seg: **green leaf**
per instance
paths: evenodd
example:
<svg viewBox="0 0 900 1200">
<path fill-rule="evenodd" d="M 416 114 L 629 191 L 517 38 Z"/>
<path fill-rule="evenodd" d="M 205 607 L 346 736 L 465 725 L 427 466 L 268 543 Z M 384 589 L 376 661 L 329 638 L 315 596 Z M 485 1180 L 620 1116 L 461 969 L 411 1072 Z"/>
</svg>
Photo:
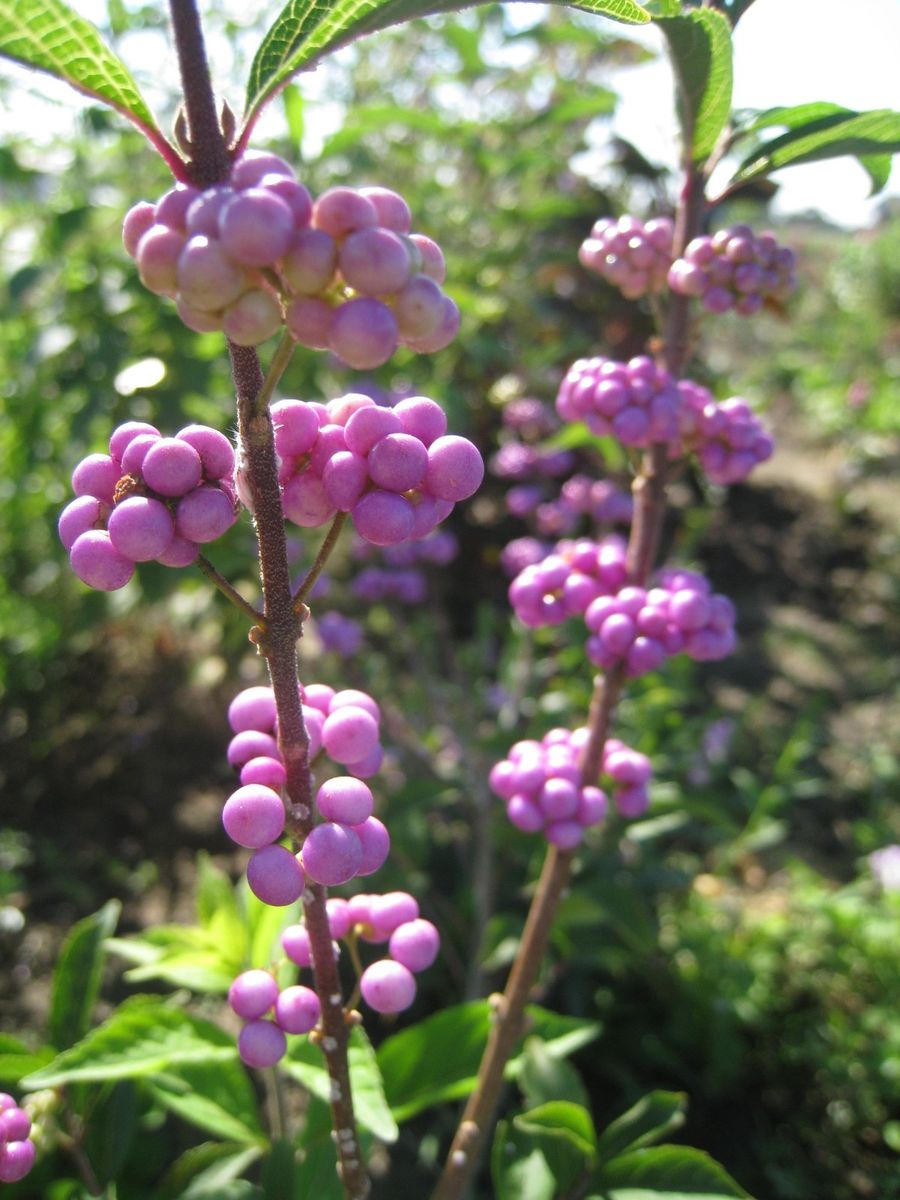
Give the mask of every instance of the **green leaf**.
<svg viewBox="0 0 900 1200">
<path fill-rule="evenodd" d="M 335 1147 L 331 1136 L 314 1139 L 310 1145 L 304 1137 L 304 1157 L 296 1173 L 297 1193 L 298 1197 L 309 1197 L 315 1200 L 344 1200 L 345 1194 L 337 1172 Z"/>
<path fill-rule="evenodd" d="M 261 1181 L 265 1200 L 295 1200 L 296 1191 L 295 1170 L 295 1154 L 293 1146 L 289 1140 L 283 1138 L 274 1142 L 264 1162 Z"/>
<path fill-rule="evenodd" d="M 870 198 L 884 189 L 889 180 L 892 168 L 892 156 L 888 154 L 869 154 L 857 156 L 857 161 L 870 178 L 872 186 L 869 193 Z"/>
<path fill-rule="evenodd" d="M 364 1031 L 358 1026 L 351 1031 L 348 1055 L 354 1107 L 359 1123 L 382 1141 L 390 1143 L 396 1141 L 398 1134 L 396 1121 L 387 1102 L 378 1059 Z M 328 1103 L 330 1095 L 330 1081 L 323 1056 L 319 1048 L 305 1040 L 294 1043 L 281 1063 L 283 1070 L 299 1081 L 314 1095 Z"/>
<path fill-rule="evenodd" d="M 243 145 L 263 107 L 296 72 L 312 66 L 325 56 L 359 36 L 416 18 L 459 10 L 470 5 L 471 0 L 320 0 L 289 0 L 265 36 L 251 66 L 245 105 L 244 130 L 241 140 Z M 635 0 L 572 0 L 572 7 L 627 23 L 641 24 L 649 21 L 649 13 Z"/>
<path fill-rule="evenodd" d="M 78 922 L 71 930 L 62 948 L 54 971 L 48 1029 L 49 1041 L 60 1050 L 68 1048 L 86 1033 L 100 986 L 104 954 L 104 942 L 114 931 L 121 909 L 119 901 L 111 900 L 102 909 Z"/>
<path fill-rule="evenodd" d="M 116 1179 L 131 1150 L 137 1125 L 138 1106 L 135 1086 L 130 1080 L 124 1080 L 105 1090 L 102 1099 L 92 1108 L 85 1139 L 84 1149 L 101 1185 L 105 1186 Z"/>
<path fill-rule="evenodd" d="M 598 1139 L 597 1152 L 601 1160 L 613 1159 L 627 1150 L 632 1150 L 656 1141 L 681 1126 L 684 1122 L 688 1098 L 684 1093 L 653 1091 L 642 1098 L 626 1112 L 609 1124 Z"/>
<path fill-rule="evenodd" d="M 588 1107 L 589 1103 L 587 1093 L 579 1075 L 566 1060 L 550 1053 L 543 1041 L 535 1037 L 527 1037 L 518 1083 L 530 1109 L 552 1100 L 566 1100 Z"/>
<path fill-rule="evenodd" d="M 667 39 L 678 85 L 678 108 L 685 148 L 694 164 L 705 161 L 712 152 L 730 117 L 733 76 L 731 29 L 728 19 L 712 7 L 694 10 L 682 16 L 661 19 L 658 23 Z"/>
<path fill-rule="evenodd" d="M 378 1049 L 378 1059 L 389 1104 L 396 1119 L 402 1123 L 426 1108 L 468 1095 L 475 1086 L 480 1060 L 491 1027 L 491 1013 L 487 1001 L 476 1001 L 446 1009 L 386 1039 Z M 598 1036 L 601 1027 L 596 1023 L 561 1016 L 531 1005 L 526 1011 L 529 1019 L 529 1035 L 542 1039 L 549 1054 L 559 1058 L 565 1057 Z M 525 1065 L 525 1056 L 519 1052 L 507 1065 L 507 1077 L 515 1078 Z"/>
<path fill-rule="evenodd" d="M 136 125 L 172 165 L 180 161 L 159 130 L 148 107 L 126 67 L 102 39 L 97 28 L 59 0 L 0 0 L 0 55 L 45 72 L 62 80 L 79 90 L 116 109 Z"/>
<path fill-rule="evenodd" d="M 4 1035 L 0 1039 L 0 1084 L 17 1085 L 24 1076 L 43 1067 L 55 1057 L 54 1048 L 47 1046 L 30 1052 L 24 1044 Z"/>
<path fill-rule="evenodd" d="M 849 155 L 868 160 L 875 158 L 874 168 L 866 167 L 877 189 L 883 185 L 884 167 L 883 158 L 900 150 L 900 113 L 889 109 L 873 110 L 861 113 L 842 109 L 838 106 L 821 102 L 796 109 L 776 109 L 760 115 L 746 132 L 771 125 L 787 126 L 786 132 L 756 148 L 739 166 L 733 177 L 733 183 L 742 183 L 784 167 Z"/>
<path fill-rule="evenodd" d="M 585 1107 L 568 1101 L 551 1101 L 518 1116 L 514 1120 L 515 1128 L 527 1133 L 547 1135 L 570 1143 L 584 1158 L 594 1160 L 596 1149 L 596 1135 L 591 1115 Z"/>
<path fill-rule="evenodd" d="M 497 1127 L 492 1147 L 491 1168 L 495 1200 L 553 1200 L 557 1193 L 557 1183 L 556 1178 L 540 1148 L 536 1147 L 529 1136 L 516 1130 L 507 1121 L 500 1121 Z"/>
<path fill-rule="evenodd" d="M 219 1142 L 208 1142 L 190 1148 L 175 1160 L 159 1187 L 155 1200 L 194 1200 L 197 1194 L 217 1187 L 222 1188 L 236 1180 L 261 1155 L 258 1148 Z"/>
<path fill-rule="evenodd" d="M 164 1005 L 156 997 L 138 996 L 129 999 L 103 1024 L 93 1030 L 77 1044 L 63 1052 L 45 1067 L 25 1077 L 21 1086 L 31 1090 L 78 1082 L 91 1082 L 139 1077 L 166 1071 L 177 1065 L 228 1060 L 236 1057 L 237 1051 L 234 1039 L 216 1026 L 176 1008 Z"/>
<path fill-rule="evenodd" d="M 267 1140 L 260 1123 L 256 1094 L 243 1067 L 235 1060 L 187 1063 L 173 1070 L 155 1074 L 146 1082 L 157 1102 L 197 1127 L 234 1142 L 266 1147 Z"/>
<path fill-rule="evenodd" d="M 733 1180 L 726 1170 L 706 1153 L 690 1147 L 666 1145 L 658 1147 L 638 1150 L 619 1156 L 601 1167 L 592 1181 L 592 1186 L 600 1186 L 604 1200 L 731 1200 L 735 1198 L 750 1200 L 749 1194 Z"/>
</svg>

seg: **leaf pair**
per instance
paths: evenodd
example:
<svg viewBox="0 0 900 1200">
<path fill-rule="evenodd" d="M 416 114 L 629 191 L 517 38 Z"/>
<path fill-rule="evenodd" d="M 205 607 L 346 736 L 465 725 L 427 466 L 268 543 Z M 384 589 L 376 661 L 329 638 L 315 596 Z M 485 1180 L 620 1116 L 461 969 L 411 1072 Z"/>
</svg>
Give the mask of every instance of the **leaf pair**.
<svg viewBox="0 0 900 1200">
<path fill-rule="evenodd" d="M 178 178 L 184 177 L 184 163 L 160 131 L 131 74 L 93 26 L 61 0 L 0 0 L 0 55 L 53 75 L 123 114 L 136 125 L 161 154 Z M 298 71 L 310 68 L 327 55 L 357 37 L 419 17 L 458 10 L 470 4 L 470 0 L 290 0 L 263 39 L 250 70 L 240 145 L 244 145 L 263 108 Z M 642 23 L 650 17 L 637 0 L 551 0 L 623 22 Z"/>
</svg>

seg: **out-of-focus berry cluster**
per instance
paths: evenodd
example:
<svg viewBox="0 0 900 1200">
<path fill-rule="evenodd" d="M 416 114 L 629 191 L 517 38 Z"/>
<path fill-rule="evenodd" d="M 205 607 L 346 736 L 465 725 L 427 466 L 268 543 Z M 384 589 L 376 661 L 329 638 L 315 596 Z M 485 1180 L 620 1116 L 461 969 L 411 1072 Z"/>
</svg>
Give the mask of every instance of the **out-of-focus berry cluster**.
<svg viewBox="0 0 900 1200">
<path fill-rule="evenodd" d="M 667 217 L 654 218 L 645 223 L 633 216 L 624 215 L 618 219 L 601 218 L 594 225 L 589 236 L 579 248 L 579 260 L 583 266 L 595 272 L 613 284 L 627 299 L 636 299 L 647 294 L 661 291 L 666 287 L 668 272 L 673 260 L 673 221 Z"/>
<path fill-rule="evenodd" d="M 155 204 L 141 201 L 127 213 L 123 229 L 124 248 L 135 258 L 142 281 L 151 291 L 174 298 L 183 322 L 198 332 L 221 330 L 238 345 L 254 346 L 270 337 L 283 325 L 304 346 L 330 350 L 351 367 L 368 370 L 386 362 L 401 343 L 417 352 L 434 352 L 448 345 L 460 327 L 458 309 L 442 290 L 445 271 L 442 250 L 428 237 L 411 231 L 411 212 L 402 197 L 387 188 L 331 188 L 314 201 L 286 161 L 270 153 L 249 153 L 234 163 L 228 183 L 202 190 L 178 184 Z"/>
<path fill-rule="evenodd" d="M 739 225 L 716 232 L 711 236 L 698 236 L 688 244 L 682 257 L 675 260 L 667 274 L 670 289 L 680 294 L 698 298 L 707 311 L 718 314 L 733 310 L 744 317 L 758 313 L 766 301 L 783 302 L 796 286 L 795 254 L 788 248 L 779 245 L 773 233 L 767 232 L 757 235 L 747 226 Z"/>
<path fill-rule="evenodd" d="M 581 264 L 612 283 L 629 300 L 668 289 L 698 299 L 709 313 L 722 313 L 732 310 L 743 316 L 755 315 L 767 302 L 783 302 L 796 286 L 795 257 L 791 249 L 780 246 L 772 232 L 756 234 L 746 225 L 738 225 L 694 238 L 677 260 L 673 254 L 673 223 L 667 216 L 644 221 L 626 214 L 618 219 L 600 218 L 578 251 Z"/>
<path fill-rule="evenodd" d="M 73 471 L 72 485 L 77 497 L 61 513 L 58 525 L 59 537 L 69 553 L 71 566 L 81 580 L 98 591 L 122 588 L 133 576 L 135 563 L 153 560 L 171 567 L 187 566 L 197 558 L 200 545 L 219 538 L 236 521 L 237 505 L 233 487 L 234 451 L 227 437 L 204 425 L 190 425 L 172 437 L 165 437 L 152 425 L 134 421 L 119 426 L 110 437 L 108 454 L 90 454 Z"/>
<path fill-rule="evenodd" d="M 28 1113 L 17 1104 L 13 1096 L 0 1092 L 0 1183 L 14 1183 L 24 1178 L 29 1172 L 34 1164 L 36 1152 L 34 1143 L 30 1138 L 32 1123 Z"/>
<path fill-rule="evenodd" d="M 491 788 L 505 803 L 508 817 L 515 826 L 525 832 L 543 832 L 548 841 L 562 850 L 573 850 L 582 840 L 586 829 L 602 823 L 608 813 L 608 791 L 619 814 L 628 817 L 640 816 L 646 809 L 648 801 L 647 785 L 652 773 L 649 758 L 612 738 L 605 743 L 601 764 L 601 780 L 583 784 L 580 762 L 589 738 L 589 729 L 581 728 L 573 732 L 563 729 L 550 730 L 541 741 L 524 740 L 512 745 L 507 758 L 493 766 L 489 779 Z M 601 781 L 606 782 L 606 791 L 598 785 Z"/>
<path fill-rule="evenodd" d="M 367 395 L 351 393 L 326 404 L 285 399 L 272 406 L 285 516 L 300 527 L 318 527 L 334 518 L 339 511 L 351 514 L 359 536 L 376 545 L 389 545 L 426 536 L 450 514 L 456 502 L 471 497 L 483 479 L 483 463 L 477 448 L 465 438 L 447 433 L 446 415 L 437 403 L 423 396 L 407 397 L 392 408 L 379 406 Z M 252 502 L 239 469 L 237 479 L 238 491 L 248 507 Z"/>
<path fill-rule="evenodd" d="M 523 568 L 510 585 L 509 599 L 520 621 L 533 628 L 559 624 L 571 617 L 582 616 L 589 632 L 585 650 L 593 664 L 607 669 L 624 662 L 626 674 L 635 677 L 656 669 L 675 654 L 684 653 L 701 662 L 725 658 L 735 646 L 734 607 L 725 595 L 713 594 L 707 579 L 695 572 L 673 569 L 662 570 L 654 587 L 646 588 L 627 585 L 626 542 L 614 534 L 598 542 L 587 539 L 560 542 L 548 556 Z"/>
<path fill-rule="evenodd" d="M 690 380 L 675 381 L 670 374 L 646 356 L 639 356 L 624 363 L 599 357 L 577 360 L 564 376 L 557 398 L 557 410 L 566 421 L 583 421 L 596 435 L 612 435 L 625 445 L 646 449 L 652 444 L 666 444 L 671 459 L 694 453 L 711 481 L 718 484 L 742 483 L 759 463 L 770 458 L 775 444 L 745 400 L 735 397 L 718 403 L 706 389 Z"/>
</svg>

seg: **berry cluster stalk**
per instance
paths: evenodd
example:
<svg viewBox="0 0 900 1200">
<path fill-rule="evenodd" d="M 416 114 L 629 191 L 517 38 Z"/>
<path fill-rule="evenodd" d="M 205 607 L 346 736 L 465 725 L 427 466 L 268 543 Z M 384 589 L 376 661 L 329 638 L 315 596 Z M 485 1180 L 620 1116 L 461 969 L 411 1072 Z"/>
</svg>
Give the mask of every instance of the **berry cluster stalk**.
<svg viewBox="0 0 900 1200">
<path fill-rule="evenodd" d="M 255 349 L 228 342 L 237 400 L 239 450 L 253 500 L 263 595 L 263 622 L 253 630 L 253 637 L 267 662 L 278 714 L 279 746 L 287 773 L 287 828 L 297 849 L 312 827 L 313 801 L 307 735 L 300 702 L 297 653 L 301 624 L 295 608 L 287 557 L 283 515 L 278 482 L 273 426 L 266 402 L 268 390 Z M 364 1200 L 371 1189 L 361 1156 L 351 1094 L 347 1048 L 349 1032 L 326 913 L 324 887 L 309 882 L 302 900 L 312 949 L 315 984 L 323 1012 L 320 1042 L 331 1082 L 331 1106 L 341 1180 L 347 1200 Z M 177 47 L 191 144 L 190 178 L 207 186 L 227 179 L 231 160 L 218 121 L 205 52 L 201 25 L 194 0 L 170 0 L 173 28 Z"/>
<path fill-rule="evenodd" d="M 549 846 L 515 960 L 504 993 L 495 999 L 492 1028 L 479 1070 L 478 1083 L 466 1105 L 432 1200 L 460 1200 L 472 1179 L 494 1120 L 504 1081 L 504 1069 L 525 1029 L 525 1008 L 535 984 L 547 948 L 558 904 L 569 880 L 574 853 Z M 627 552 L 628 584 L 644 587 L 655 563 L 666 510 L 667 447 L 656 443 L 647 450 L 632 488 L 635 505 Z M 620 665 L 597 677 L 588 719 L 590 734 L 581 765 L 582 785 L 594 784 L 599 773 L 602 750 L 609 734 L 624 679 L 624 668 Z M 686 296 L 672 295 L 660 355 L 666 368 L 678 378 L 690 354 L 690 301 Z M 677 256 L 700 229 L 705 203 L 702 173 L 689 163 L 684 166 L 684 184 L 676 217 L 674 252 Z"/>
</svg>

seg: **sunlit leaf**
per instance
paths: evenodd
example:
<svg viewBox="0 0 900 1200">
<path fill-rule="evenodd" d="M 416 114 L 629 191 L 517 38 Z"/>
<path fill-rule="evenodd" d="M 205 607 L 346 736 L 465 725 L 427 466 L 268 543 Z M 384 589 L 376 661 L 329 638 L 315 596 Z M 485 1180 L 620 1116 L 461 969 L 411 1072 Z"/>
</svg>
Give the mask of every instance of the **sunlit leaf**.
<svg viewBox="0 0 900 1200">
<path fill-rule="evenodd" d="M 730 116 L 733 78 L 731 27 L 727 18 L 715 9 L 702 8 L 681 16 L 659 20 L 659 24 L 667 39 L 678 84 L 677 98 L 680 121 L 685 147 L 694 163 L 702 162 L 711 154 Z"/>
</svg>

